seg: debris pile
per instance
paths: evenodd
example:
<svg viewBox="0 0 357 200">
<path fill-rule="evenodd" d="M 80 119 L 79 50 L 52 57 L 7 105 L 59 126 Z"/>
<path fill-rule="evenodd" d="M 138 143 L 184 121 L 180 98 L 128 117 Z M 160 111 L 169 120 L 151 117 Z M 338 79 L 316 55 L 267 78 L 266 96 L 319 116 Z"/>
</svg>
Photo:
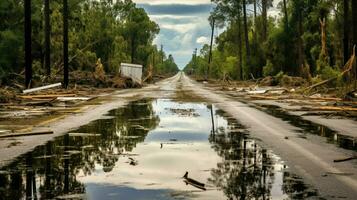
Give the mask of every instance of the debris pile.
<svg viewBox="0 0 357 200">
<path fill-rule="evenodd" d="M 196 117 L 201 116 L 197 113 L 196 113 L 194 109 L 187 109 L 173 108 L 168 109 L 173 113 L 178 115 L 181 116 L 191 116 Z"/>
</svg>

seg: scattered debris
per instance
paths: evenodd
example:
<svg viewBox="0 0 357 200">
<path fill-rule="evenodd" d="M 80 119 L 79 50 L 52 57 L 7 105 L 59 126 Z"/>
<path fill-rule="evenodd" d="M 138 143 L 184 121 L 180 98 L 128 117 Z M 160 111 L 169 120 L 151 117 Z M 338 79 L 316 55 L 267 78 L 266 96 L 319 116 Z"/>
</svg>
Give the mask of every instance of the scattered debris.
<svg viewBox="0 0 357 200">
<path fill-rule="evenodd" d="M 93 74 L 94 79 L 98 81 L 100 83 L 104 83 L 106 82 L 106 78 L 103 64 L 101 63 L 101 59 L 99 58 L 96 63 L 95 72 Z"/>
<path fill-rule="evenodd" d="M 196 113 L 194 109 L 185 109 L 175 108 L 171 108 L 169 109 L 172 113 L 177 114 L 181 116 L 191 116 L 196 117 L 201 116 L 197 113 Z"/>
<path fill-rule="evenodd" d="M 357 156 L 354 156 L 346 158 L 338 159 L 333 160 L 333 162 L 343 162 L 352 160 L 357 159 Z"/>
<path fill-rule="evenodd" d="M 54 199 L 86 199 L 86 194 L 66 194 L 68 195 L 63 195 L 55 197 Z"/>
<path fill-rule="evenodd" d="M 15 99 L 16 99 L 16 95 L 15 92 L 6 88 L 7 89 L 0 89 L 0 103 L 8 103 Z"/>
<path fill-rule="evenodd" d="M 34 100 L 39 99 L 51 99 L 61 97 L 73 97 L 77 95 L 72 93 L 70 94 L 44 94 L 34 95 L 18 96 L 23 99 L 29 99 L 31 100 L 36 99 Z"/>
<path fill-rule="evenodd" d="M 52 88 L 57 87 L 59 87 L 63 84 L 59 83 L 55 83 L 55 84 L 48 85 L 35 88 L 24 90 L 23 91 L 24 94 L 38 91 Z"/>
<path fill-rule="evenodd" d="M 348 176 L 353 175 L 353 173 L 343 172 L 326 172 L 326 176 L 328 174 L 335 175 Z"/>
<path fill-rule="evenodd" d="M 129 158 L 130 161 L 129 162 L 130 165 L 134 166 L 138 165 L 138 161 L 130 157 Z"/>
<path fill-rule="evenodd" d="M 14 141 L 10 143 L 7 147 L 8 148 L 19 145 L 20 144 L 21 144 L 23 143 L 18 141 Z"/>
<path fill-rule="evenodd" d="M 313 89 L 329 83 L 341 77 L 345 76 L 345 74 L 346 74 L 352 70 L 353 70 L 353 66 L 355 62 L 356 58 L 356 54 L 355 49 L 356 51 L 356 46 L 353 47 L 353 52 L 350 58 L 347 62 L 343 68 L 345 69 L 337 76 L 326 80 L 324 80 L 318 83 L 312 85 L 306 88 L 305 91 L 309 92 L 310 91 Z"/>
<path fill-rule="evenodd" d="M 347 101 L 356 101 L 357 99 L 357 91 L 356 90 L 352 90 L 354 91 L 351 91 L 345 94 L 344 98 L 343 99 Z"/>
<path fill-rule="evenodd" d="M 36 131 L 34 132 L 18 133 L 2 134 L 1 133 L 0 138 L 8 138 L 13 137 L 28 136 L 40 135 L 53 134 L 53 131 Z"/>
<path fill-rule="evenodd" d="M 97 137 L 102 136 L 100 134 L 86 133 L 69 133 L 67 134 L 71 137 Z"/>
<path fill-rule="evenodd" d="M 185 181 L 186 185 L 188 184 L 193 186 L 202 190 L 206 190 L 205 185 L 205 184 L 200 182 L 188 177 L 188 172 L 186 171 L 185 175 L 181 178 L 184 178 L 184 183 Z"/>
<path fill-rule="evenodd" d="M 89 97 L 64 97 L 63 96 L 55 98 L 60 101 L 86 101 L 91 100 L 96 97 L 91 98 Z"/>
</svg>

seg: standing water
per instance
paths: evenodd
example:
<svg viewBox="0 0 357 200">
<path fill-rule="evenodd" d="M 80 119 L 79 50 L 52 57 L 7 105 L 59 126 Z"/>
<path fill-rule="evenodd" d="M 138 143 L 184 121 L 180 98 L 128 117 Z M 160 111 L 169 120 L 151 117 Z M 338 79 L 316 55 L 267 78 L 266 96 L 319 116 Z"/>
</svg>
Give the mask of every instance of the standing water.
<svg viewBox="0 0 357 200">
<path fill-rule="evenodd" d="M 113 110 L 105 117 L 55 139 L 18 158 L 14 162 L 0 170 L 0 199 L 154 199 L 259 199 L 305 199 L 309 197 L 316 198 L 317 192 L 309 187 L 298 177 L 292 174 L 280 158 L 271 151 L 263 148 L 250 138 L 244 127 L 236 122 L 225 117 L 225 113 L 211 105 L 203 103 L 186 103 L 165 99 L 157 100 L 143 100 L 131 103 L 125 107 Z M 183 177 L 187 171 L 189 176 Z"/>
</svg>

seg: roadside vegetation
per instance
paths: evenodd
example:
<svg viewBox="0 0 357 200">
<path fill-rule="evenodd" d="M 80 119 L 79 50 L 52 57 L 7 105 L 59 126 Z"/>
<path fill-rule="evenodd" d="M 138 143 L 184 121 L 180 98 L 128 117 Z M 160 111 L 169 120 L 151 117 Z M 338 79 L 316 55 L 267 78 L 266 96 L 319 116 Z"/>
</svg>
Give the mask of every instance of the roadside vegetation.
<svg viewBox="0 0 357 200">
<path fill-rule="evenodd" d="M 307 83 L 311 89 L 317 89 L 322 87 L 341 88 L 347 93 L 356 89 L 356 67 L 353 47 L 357 42 L 357 2 L 350 0 L 339 1 L 333 0 L 281 0 L 278 5 L 280 15 L 269 15 L 268 10 L 274 5 L 272 0 L 211 0 L 217 5 L 208 20 L 214 28 L 226 27 L 225 31 L 214 38 L 215 43 L 211 52 L 212 58 L 210 63 L 210 45 L 206 44 L 198 52 L 193 54 L 192 59 L 183 70 L 188 74 L 194 75 L 200 79 L 211 78 L 225 80 L 256 80 L 261 81 L 267 85 L 274 85 L 291 80 L 299 81 L 298 85 Z"/>
<path fill-rule="evenodd" d="M 118 74 L 120 63 L 132 63 L 144 65 L 144 76 L 150 72 L 159 75 L 165 75 L 177 73 L 178 69 L 172 57 L 153 44 L 153 40 L 160 30 L 158 25 L 151 20 L 143 8 L 139 8 L 130 0 L 120 1 L 102 0 L 98 1 L 88 0 L 68 0 L 68 60 L 69 82 L 78 83 L 92 77 L 92 73 L 98 70 L 98 66 L 100 73 L 104 71 L 107 77 L 114 77 Z M 25 57 L 24 24 L 26 20 L 24 5 L 25 1 L 9 0 L 0 0 L 0 86 L 12 86 L 22 89 L 32 86 L 42 85 L 49 82 L 62 81 L 64 67 L 63 44 L 64 27 L 63 0 L 31 0 L 31 22 L 32 26 L 31 53 L 32 74 L 31 79 L 25 85 Z M 111 82 L 115 85 L 115 78 L 111 78 Z M 100 85 L 110 86 L 109 82 Z M 102 75 L 95 75 L 94 78 Z"/>
</svg>

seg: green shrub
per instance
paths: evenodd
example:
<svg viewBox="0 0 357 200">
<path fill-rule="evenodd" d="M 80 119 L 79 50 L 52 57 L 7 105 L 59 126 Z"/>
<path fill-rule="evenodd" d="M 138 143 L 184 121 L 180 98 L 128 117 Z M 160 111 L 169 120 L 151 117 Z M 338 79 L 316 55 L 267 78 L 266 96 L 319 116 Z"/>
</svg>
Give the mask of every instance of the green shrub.
<svg viewBox="0 0 357 200">
<path fill-rule="evenodd" d="M 274 67 L 271 61 L 269 60 L 268 59 L 266 64 L 263 68 L 263 75 L 266 76 L 273 76 L 274 74 Z"/>
</svg>

